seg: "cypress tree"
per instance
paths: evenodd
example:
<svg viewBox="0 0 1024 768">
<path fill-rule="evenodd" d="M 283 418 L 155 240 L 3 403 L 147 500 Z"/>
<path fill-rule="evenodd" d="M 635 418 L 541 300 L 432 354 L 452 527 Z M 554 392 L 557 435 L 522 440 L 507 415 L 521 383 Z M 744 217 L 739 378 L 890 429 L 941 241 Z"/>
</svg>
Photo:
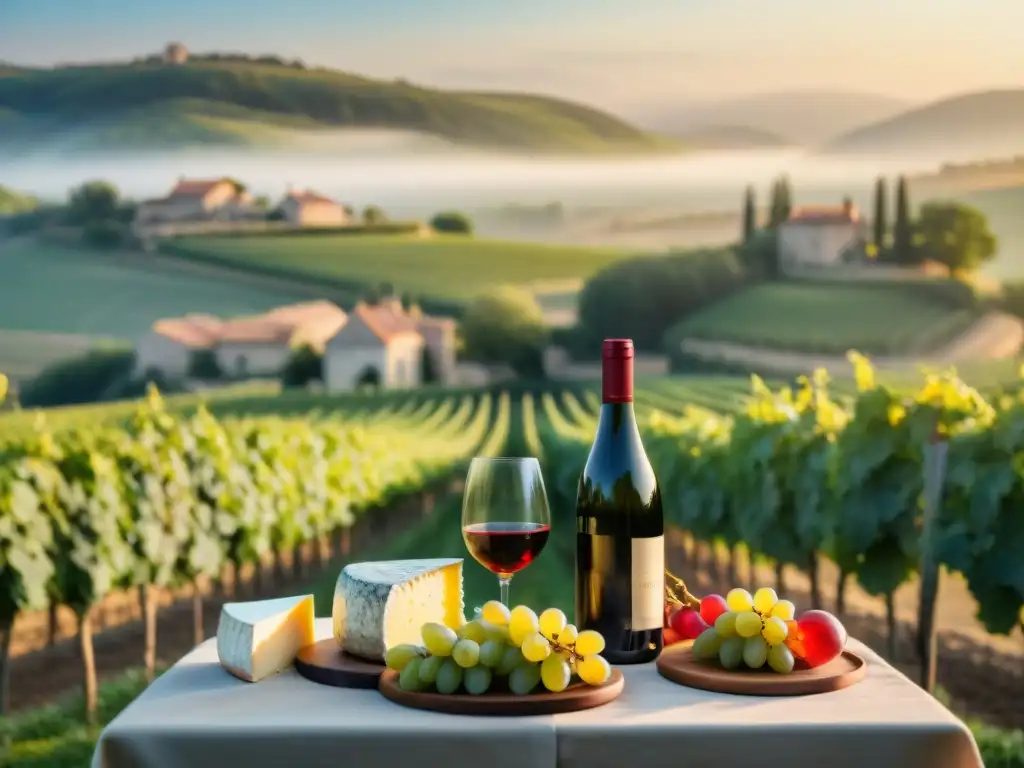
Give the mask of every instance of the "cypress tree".
<svg viewBox="0 0 1024 768">
<path fill-rule="evenodd" d="M 753 237 L 756 227 L 756 211 L 755 192 L 753 186 L 748 186 L 745 193 L 743 213 L 743 242 L 747 242 Z"/>
<path fill-rule="evenodd" d="M 884 177 L 878 177 L 875 184 L 874 201 L 873 232 L 873 242 L 877 250 L 879 259 L 885 258 L 885 239 L 888 231 L 887 210 L 887 185 Z"/>
<path fill-rule="evenodd" d="M 907 265 L 915 263 L 916 259 L 913 252 L 912 231 L 907 185 L 905 177 L 901 175 L 897 182 L 895 213 L 895 219 L 893 229 L 893 260 L 900 264 Z"/>
<path fill-rule="evenodd" d="M 787 176 L 782 176 L 779 181 L 780 215 L 780 223 L 784 222 L 789 219 L 792 211 L 792 190 L 790 181 Z"/>
</svg>

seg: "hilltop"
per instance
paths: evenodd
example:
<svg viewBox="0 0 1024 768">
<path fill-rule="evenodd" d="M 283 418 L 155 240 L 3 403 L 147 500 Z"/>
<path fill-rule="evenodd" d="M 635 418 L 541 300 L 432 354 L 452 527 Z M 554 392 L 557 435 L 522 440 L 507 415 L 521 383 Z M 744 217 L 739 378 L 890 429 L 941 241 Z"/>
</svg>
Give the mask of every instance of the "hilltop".
<svg viewBox="0 0 1024 768">
<path fill-rule="evenodd" d="M 207 145 L 282 145 L 297 136 L 306 138 L 355 129 L 418 135 L 434 139 L 439 145 L 477 147 L 507 151 L 564 153 L 647 152 L 672 149 L 675 143 L 644 131 L 604 112 L 577 103 L 530 94 L 447 91 L 401 81 L 381 81 L 342 72 L 259 60 L 204 59 L 176 65 L 150 60 L 119 64 L 38 69 L 10 67 L 0 69 L 0 137 L 15 152 L 33 149 L 110 150 L 132 148 L 182 148 Z"/>
<path fill-rule="evenodd" d="M 1024 88 L 971 93 L 944 99 L 877 122 L 870 122 L 862 127 L 839 136 L 826 144 L 822 151 L 838 154 L 869 154 L 902 155 L 940 152 L 945 157 L 972 158 L 1010 155 L 1024 150 Z"/>
</svg>

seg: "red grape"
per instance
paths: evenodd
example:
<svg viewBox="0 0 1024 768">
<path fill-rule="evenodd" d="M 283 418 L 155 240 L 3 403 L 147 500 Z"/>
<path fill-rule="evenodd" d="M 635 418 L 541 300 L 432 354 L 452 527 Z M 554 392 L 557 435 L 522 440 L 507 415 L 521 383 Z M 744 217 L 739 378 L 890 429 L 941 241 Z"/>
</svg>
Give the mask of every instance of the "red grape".
<svg viewBox="0 0 1024 768">
<path fill-rule="evenodd" d="M 840 655 L 847 641 L 847 633 L 842 624 L 830 613 L 820 610 L 810 610 L 801 615 L 797 621 L 799 636 L 798 640 L 802 648 L 804 661 L 812 668 L 824 665 Z"/>
<path fill-rule="evenodd" d="M 689 640 L 695 639 L 709 626 L 701 617 L 697 611 L 687 606 L 681 608 L 670 616 L 671 628 L 673 630 L 684 639 Z"/>
<path fill-rule="evenodd" d="M 711 594 L 704 597 L 700 602 L 700 617 L 709 625 L 713 625 L 718 617 L 729 610 L 725 598 L 717 594 Z"/>
</svg>

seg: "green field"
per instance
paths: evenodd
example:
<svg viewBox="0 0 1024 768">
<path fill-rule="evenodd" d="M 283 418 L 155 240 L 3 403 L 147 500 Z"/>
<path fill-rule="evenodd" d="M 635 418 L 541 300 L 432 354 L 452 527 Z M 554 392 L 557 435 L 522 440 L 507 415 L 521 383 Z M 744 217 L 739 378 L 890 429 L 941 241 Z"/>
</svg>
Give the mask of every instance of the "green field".
<svg viewBox="0 0 1024 768">
<path fill-rule="evenodd" d="M 167 149 L 194 146 L 279 144 L 285 130 L 314 131 L 349 129 L 408 132 L 439 139 L 439 143 L 517 150 L 583 153 L 664 151 L 678 147 L 675 143 L 642 130 L 600 110 L 558 99 L 526 94 L 450 91 L 418 86 L 402 80 L 376 80 L 343 72 L 252 60 L 192 60 L 183 66 L 168 66 L 158 61 L 40 69 L 12 67 L 0 80 L 0 139 L 13 148 L 56 148 L 79 151 L 154 148 Z"/>
<path fill-rule="evenodd" d="M 957 198 L 981 210 L 987 218 L 991 229 L 998 239 L 998 254 L 995 260 L 983 269 L 985 274 L 998 279 L 1024 279 L 1024 221 L 1021 214 L 1024 209 L 1024 187 L 976 191 L 957 196 Z"/>
<path fill-rule="evenodd" d="M 810 353 L 841 354 L 852 348 L 870 354 L 917 354 L 934 350 L 967 328 L 977 316 L 969 310 L 957 310 L 894 285 L 783 283 L 766 283 L 746 289 L 691 316 L 670 331 L 671 339 L 693 338 Z"/>
<path fill-rule="evenodd" d="M 279 305 L 309 297 L 291 293 L 214 280 L 206 277 L 163 271 L 140 264 L 130 264 L 120 257 L 28 241 L 0 247 L 0 369 L 14 376 L 28 376 L 49 362 L 86 349 L 102 338 L 133 340 L 159 319 L 195 312 L 232 316 L 265 311 Z"/>
<path fill-rule="evenodd" d="M 397 235 L 322 235 L 181 238 L 168 247 L 168 251 L 183 257 L 306 280 L 338 287 L 356 289 L 389 281 L 399 292 L 407 291 L 419 297 L 462 302 L 498 284 L 519 284 L 531 287 L 542 282 L 586 278 L 608 264 L 633 255 L 629 251 L 613 248 L 581 247 L 489 240 L 458 236 L 422 237 Z"/>
</svg>

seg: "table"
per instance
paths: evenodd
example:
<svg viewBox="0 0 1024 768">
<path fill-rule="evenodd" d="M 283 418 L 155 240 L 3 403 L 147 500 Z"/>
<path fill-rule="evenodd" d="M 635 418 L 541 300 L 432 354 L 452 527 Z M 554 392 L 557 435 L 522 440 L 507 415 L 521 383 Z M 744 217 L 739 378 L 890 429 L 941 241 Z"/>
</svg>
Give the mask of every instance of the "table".
<svg viewBox="0 0 1024 768">
<path fill-rule="evenodd" d="M 400 707 L 372 691 L 324 687 L 305 680 L 292 669 L 255 684 L 238 681 L 219 667 L 214 639 L 201 644 L 158 679 L 102 732 L 93 760 L 93 768 L 205 768 L 297 766 L 304 768 L 454 768 L 484 766 L 491 768 L 761 768 L 772 764 L 795 768 L 982 768 L 981 759 L 969 730 L 946 709 L 858 641 L 850 640 L 850 648 L 869 661 L 867 679 L 849 689 L 815 696 L 780 699 L 721 695 L 682 687 L 661 678 L 652 665 L 623 667 L 627 686 L 618 700 L 602 708 L 562 715 L 512 718 L 454 716 Z M 330 620 L 317 620 L 317 637 L 329 637 L 332 631 Z"/>
</svg>

